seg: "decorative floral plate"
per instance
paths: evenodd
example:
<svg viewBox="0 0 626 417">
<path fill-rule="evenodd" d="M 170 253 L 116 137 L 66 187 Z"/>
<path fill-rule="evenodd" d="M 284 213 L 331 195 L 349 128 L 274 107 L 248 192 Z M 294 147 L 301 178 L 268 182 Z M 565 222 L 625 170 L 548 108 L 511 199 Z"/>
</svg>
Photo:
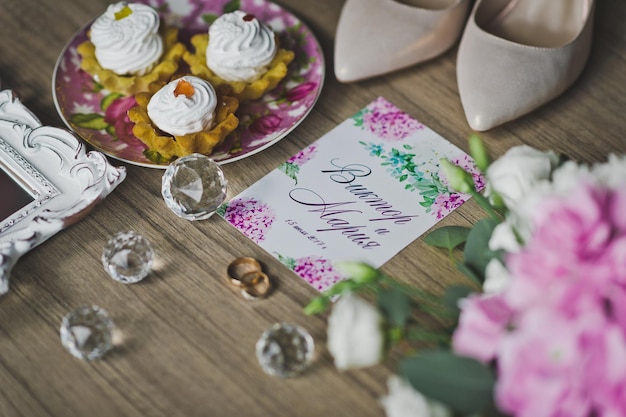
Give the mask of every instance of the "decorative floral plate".
<svg viewBox="0 0 626 417">
<path fill-rule="evenodd" d="M 190 49 L 189 39 L 192 35 L 208 31 L 209 24 L 218 16 L 224 13 L 240 9 L 253 14 L 276 32 L 282 46 L 295 52 L 295 57 L 290 65 L 288 74 L 278 87 L 259 100 L 241 105 L 237 113 L 241 124 L 210 156 L 221 164 L 235 161 L 264 150 L 290 133 L 311 111 L 321 92 L 325 74 L 324 57 L 318 41 L 308 27 L 290 12 L 267 0 L 138 0 L 156 8 L 167 23 L 180 28 L 179 37 Z M 76 49 L 79 44 L 86 40 L 90 22 L 72 38 L 60 55 L 56 64 L 52 80 L 53 96 L 57 110 L 66 125 L 96 149 L 116 159 L 137 165 L 156 168 L 166 168 L 168 164 L 154 162 L 144 155 L 145 145 L 132 135 L 132 125 L 125 112 L 134 105 L 134 98 L 108 92 L 80 68 L 80 58 Z"/>
</svg>

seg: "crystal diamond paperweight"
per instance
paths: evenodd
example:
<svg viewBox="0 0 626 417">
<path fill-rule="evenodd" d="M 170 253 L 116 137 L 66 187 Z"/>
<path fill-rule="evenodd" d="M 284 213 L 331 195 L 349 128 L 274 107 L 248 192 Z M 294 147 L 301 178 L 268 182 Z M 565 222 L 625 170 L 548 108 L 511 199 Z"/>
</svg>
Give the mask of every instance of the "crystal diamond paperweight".
<svg viewBox="0 0 626 417">
<path fill-rule="evenodd" d="M 227 193 L 227 182 L 220 166 L 212 158 L 196 153 L 178 159 L 169 165 L 162 178 L 162 195 L 167 206 L 177 215 L 188 220 L 205 220 L 215 213 L 218 207 L 225 201 Z"/>
<path fill-rule="evenodd" d="M 113 347 L 112 343 L 114 324 L 106 311 L 98 306 L 87 306 L 75 310 L 68 314 L 62 319 L 62 323 L 60 329 L 60 335 L 63 346 L 74 356 L 80 359 L 87 360 L 93 360 L 101 357 Z"/>
<path fill-rule="evenodd" d="M 104 268 L 111 277 L 117 281 L 127 284 L 130 284 L 138 282 L 145 278 L 150 272 L 154 256 L 154 253 L 150 243 L 142 236 L 132 231 L 118 233 L 109 240 L 102 253 L 102 261 Z"/>
<path fill-rule="evenodd" d="M 313 359 L 314 349 L 314 341 L 311 335 L 303 328 L 296 325 L 285 323 L 277 323 L 263 333 L 257 342 L 256 347 L 256 356 L 261 366 L 266 373 L 283 378 L 288 378 L 297 376 L 303 372 L 309 365 Z"/>
</svg>

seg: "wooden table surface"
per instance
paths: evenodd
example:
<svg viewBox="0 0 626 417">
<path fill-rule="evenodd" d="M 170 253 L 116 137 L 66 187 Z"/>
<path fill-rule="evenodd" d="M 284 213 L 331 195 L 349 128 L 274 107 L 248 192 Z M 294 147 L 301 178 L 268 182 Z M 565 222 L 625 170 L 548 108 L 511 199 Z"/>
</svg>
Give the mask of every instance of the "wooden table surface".
<svg viewBox="0 0 626 417">
<path fill-rule="evenodd" d="M 317 292 L 221 218 L 192 222 L 177 218 L 164 205 L 160 192 L 162 171 L 128 165 L 127 179 L 86 217 L 23 257 L 13 271 L 10 292 L 0 298 L 0 417 L 166 416 L 383 416 L 378 398 L 386 392 L 386 380 L 394 368 L 393 360 L 369 369 L 341 373 L 335 370 L 325 346 L 326 316 L 305 317 L 301 309 Z M 435 60 L 381 77 L 352 84 L 338 83 L 333 74 L 333 39 L 343 1 L 334 0 L 275 0 L 307 23 L 320 41 L 326 58 L 326 82 L 315 108 L 299 127 L 278 143 L 257 155 L 223 166 L 230 183 L 229 197 L 236 195 L 378 96 L 383 96 L 464 150 L 471 131 L 464 118 L 456 82 L 456 47 Z M 604 161 L 608 153 L 626 151 L 626 3 L 622 0 L 598 1 L 593 49 L 587 67 L 579 80 L 564 95 L 531 114 L 482 134 L 492 154 L 497 157 L 514 145 L 524 144 L 565 153 L 574 159 L 589 162 Z M 106 8 L 108 0 L 3 0 L 0 18 L 0 77 L 3 88 L 13 89 L 45 125 L 64 126 L 53 105 L 51 78 L 59 52 L 78 29 Z M 261 333 L 275 322 L 297 323 L 310 331 L 318 344 L 315 365 L 299 378 L 284 380 L 266 375 L 255 360 L 254 345 Z M 88 363 L 66 353 L 58 336 L 62 315 L 84 304 L 97 304 L 107 309 L 121 331 L 122 340 L 104 359 Z M 108 277 L 101 266 L 100 255 L 109 236 L 132 227 L 151 241 L 158 255 L 158 267 L 145 281 L 135 285 L 121 285 Z M 463 279 L 448 261 L 447 255 L 416 240 L 381 268 L 398 279 L 435 291 Z M 257 257 L 278 288 L 269 298 L 258 302 L 246 302 L 225 284 L 223 278 L 228 262 L 243 255 Z M 469 225 L 483 214 L 472 200 L 439 224 Z"/>
</svg>

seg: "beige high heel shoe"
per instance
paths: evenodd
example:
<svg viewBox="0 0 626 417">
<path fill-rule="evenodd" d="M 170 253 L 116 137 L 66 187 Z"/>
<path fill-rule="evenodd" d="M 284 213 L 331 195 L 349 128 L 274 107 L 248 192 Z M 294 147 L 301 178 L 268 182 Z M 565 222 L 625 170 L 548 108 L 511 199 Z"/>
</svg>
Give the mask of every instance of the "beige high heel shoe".
<svg viewBox="0 0 626 417">
<path fill-rule="evenodd" d="M 591 49 L 595 0 L 478 0 L 471 13 L 460 43 L 457 60 L 457 78 L 460 96 L 468 123 L 474 130 L 485 131 L 526 114 L 560 95 L 574 83 L 584 69 Z"/>
<path fill-rule="evenodd" d="M 457 42 L 462 32 L 469 10 L 470 0 L 346 0 L 341 13 L 336 33 L 334 61 L 336 78 L 343 82 L 351 82 L 384 74 L 422 62 L 442 54 Z"/>
</svg>

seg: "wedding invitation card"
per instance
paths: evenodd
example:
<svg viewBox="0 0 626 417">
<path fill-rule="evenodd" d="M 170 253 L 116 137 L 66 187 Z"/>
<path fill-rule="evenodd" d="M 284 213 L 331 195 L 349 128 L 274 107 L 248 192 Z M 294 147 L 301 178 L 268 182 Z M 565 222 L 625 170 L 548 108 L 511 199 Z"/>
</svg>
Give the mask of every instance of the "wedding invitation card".
<svg viewBox="0 0 626 417">
<path fill-rule="evenodd" d="M 451 192 L 439 169 L 440 158 L 446 158 L 465 169 L 473 169 L 473 162 L 469 156 L 440 136 L 384 99 L 380 97 L 221 207 L 218 213 L 250 239 L 277 258 L 316 289 L 323 291 L 344 278 L 334 265 L 334 260 L 363 261 L 378 268 L 470 197 Z"/>
</svg>

